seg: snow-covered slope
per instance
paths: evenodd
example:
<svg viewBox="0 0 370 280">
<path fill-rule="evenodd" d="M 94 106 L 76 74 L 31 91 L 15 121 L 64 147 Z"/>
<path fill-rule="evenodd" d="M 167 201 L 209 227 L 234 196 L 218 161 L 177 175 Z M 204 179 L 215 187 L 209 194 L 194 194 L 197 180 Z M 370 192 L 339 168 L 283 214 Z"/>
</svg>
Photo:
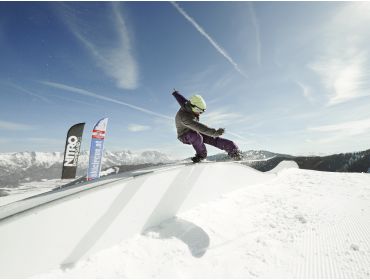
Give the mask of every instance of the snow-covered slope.
<svg viewBox="0 0 370 280">
<path fill-rule="evenodd" d="M 63 161 L 63 153 L 57 152 L 19 152 L 17 153 L 0 153 L 0 167 L 2 171 L 25 170 L 33 166 L 38 166 L 46 168 L 51 166 L 56 163 Z"/>
<path fill-rule="evenodd" d="M 132 172 L 128 178 L 125 174 L 107 177 L 97 181 L 89 182 L 60 191 L 54 191 L 7 205 L 0 208 L 0 261 L 2 265 L 0 269 L 0 277 L 25 277 L 55 268 L 62 267 L 69 267 L 79 260 L 93 253 L 116 244 L 120 241 L 140 234 L 145 230 L 157 225 L 165 220 L 205 202 L 210 201 L 236 189 L 267 181 L 276 176 L 272 174 L 264 174 L 249 167 L 234 163 L 203 163 L 196 165 L 192 164 L 170 165 L 158 168 Z"/>
<path fill-rule="evenodd" d="M 16 153 L 0 153 L 0 168 L 7 168 L 11 170 L 27 169 L 33 166 L 48 167 L 63 161 L 63 153 L 59 152 L 20 152 Z M 105 151 L 103 159 L 103 165 L 111 166 L 112 165 L 132 164 L 145 163 L 154 163 L 169 162 L 170 160 L 167 155 L 157 151 L 146 151 L 142 152 L 120 151 L 117 152 Z M 82 168 L 86 168 L 88 164 L 88 151 L 82 151 L 79 160 L 79 166 Z"/>
<path fill-rule="evenodd" d="M 284 170 L 292 168 L 299 168 L 298 164 L 295 161 L 291 160 L 293 161 L 284 160 L 286 161 L 281 161 L 276 167 L 269 171 L 267 172 L 272 173 L 276 173 L 276 174 Z"/>
<path fill-rule="evenodd" d="M 28 212 L 3 220 L 0 224 L 0 277 L 24 277 L 33 274 L 35 278 L 194 278 L 229 278 L 233 277 L 256 278 L 370 278 L 370 174 L 330 173 L 296 169 L 290 164 L 276 173 L 264 174 L 234 163 L 203 163 L 205 164 L 161 167 L 161 171 L 149 169 L 131 172 L 137 179 L 110 178 L 67 190 L 68 196 Z M 24 201 L 22 207 L 30 206 L 63 196 L 63 192 L 56 192 Z M 12 209 L 17 209 L 18 202 Z M 58 269 L 56 263 L 62 264 Z"/>
<path fill-rule="evenodd" d="M 370 174 L 333 173 L 312 171 L 290 168 L 281 171 L 274 180 L 240 189 L 186 211 L 145 232 L 79 262 L 70 270 L 56 270 L 35 276 L 37 278 L 209 278 L 316 278 L 347 279 L 370 278 Z"/>
<path fill-rule="evenodd" d="M 279 154 L 267 151 L 261 150 L 247 150 L 249 151 L 244 151 L 242 154 L 244 160 L 251 161 L 267 160 L 276 156 L 284 156 L 289 157 L 291 156 Z M 208 156 L 209 161 L 210 160 L 217 161 L 228 160 L 228 158 L 227 154 L 223 153 L 219 153 L 219 154 Z"/>
<path fill-rule="evenodd" d="M 59 152 L 50 153 L 44 152 L 22 152 L 18 153 L 6 153 L 0 154 L 0 197 L 9 194 L 4 188 L 13 188 L 25 183 L 36 181 L 40 181 L 44 179 L 56 179 L 60 178 L 63 158 L 64 154 Z M 105 151 L 102 164 L 104 168 L 120 165 L 130 165 L 148 163 L 154 164 L 171 162 L 171 160 L 166 154 L 156 151 L 133 152 L 129 151 L 123 151 L 115 152 Z M 78 176 L 85 174 L 88 164 L 88 152 L 82 151 L 79 159 Z"/>
<path fill-rule="evenodd" d="M 63 182 L 59 179 L 54 179 L 50 180 L 43 180 L 39 182 L 24 183 L 20 186 L 16 188 L 4 187 L 0 189 L 10 195 L 0 196 L 0 207 L 10 203 L 17 201 L 39 194 L 46 192 L 65 184 L 70 180 L 64 180 Z"/>
</svg>

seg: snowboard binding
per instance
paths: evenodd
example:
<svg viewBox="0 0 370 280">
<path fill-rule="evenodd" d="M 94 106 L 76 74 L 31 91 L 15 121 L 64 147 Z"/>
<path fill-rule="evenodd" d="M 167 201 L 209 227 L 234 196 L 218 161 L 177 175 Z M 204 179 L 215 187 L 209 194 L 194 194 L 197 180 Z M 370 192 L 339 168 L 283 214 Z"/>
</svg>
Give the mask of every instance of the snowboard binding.
<svg viewBox="0 0 370 280">
<path fill-rule="evenodd" d="M 192 162 L 194 163 L 198 163 L 204 160 L 205 160 L 205 158 L 198 155 L 195 155 L 195 156 L 191 158 Z"/>
</svg>

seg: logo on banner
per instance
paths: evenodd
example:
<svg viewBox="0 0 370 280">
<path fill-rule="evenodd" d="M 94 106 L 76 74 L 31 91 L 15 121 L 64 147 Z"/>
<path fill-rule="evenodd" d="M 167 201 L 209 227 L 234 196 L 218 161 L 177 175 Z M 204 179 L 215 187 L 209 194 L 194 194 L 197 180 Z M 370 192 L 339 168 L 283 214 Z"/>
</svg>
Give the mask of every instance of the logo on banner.
<svg viewBox="0 0 370 280">
<path fill-rule="evenodd" d="M 65 157 L 64 166 L 72 167 L 73 166 L 77 166 L 79 153 L 80 148 L 81 144 L 81 138 L 79 138 L 75 136 L 70 136 L 67 140 L 67 144 Z"/>
<path fill-rule="evenodd" d="M 99 130 L 93 130 L 92 137 L 92 138 L 97 139 L 104 139 L 105 137 L 105 131 Z"/>
</svg>

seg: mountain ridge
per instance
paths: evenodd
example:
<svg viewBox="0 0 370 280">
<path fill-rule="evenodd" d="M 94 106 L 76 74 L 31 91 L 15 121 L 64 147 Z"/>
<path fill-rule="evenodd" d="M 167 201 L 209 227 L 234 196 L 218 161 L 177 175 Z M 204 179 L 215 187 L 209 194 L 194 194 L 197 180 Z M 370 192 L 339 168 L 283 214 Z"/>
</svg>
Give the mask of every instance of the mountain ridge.
<svg viewBox="0 0 370 280">
<path fill-rule="evenodd" d="M 244 158 L 247 160 L 244 164 L 263 172 L 271 170 L 281 162 L 287 160 L 292 160 L 296 162 L 300 169 L 305 169 L 330 172 L 347 172 L 370 173 L 370 149 L 358 152 L 342 153 L 323 156 L 296 156 L 274 153 L 266 151 L 259 151 L 259 153 L 251 153 L 258 156 L 252 159 L 256 160 L 248 162 L 248 156 L 249 151 L 243 153 Z"/>
<path fill-rule="evenodd" d="M 62 170 L 62 165 L 64 153 L 58 152 L 19 152 L 15 153 L 4 153 L 0 154 L 0 187 L 16 187 L 25 182 L 38 181 L 45 179 L 51 179 L 60 178 Z M 105 151 L 103 156 L 102 165 L 102 170 L 114 166 L 127 165 L 154 164 L 166 163 L 172 161 L 169 156 L 158 151 L 151 150 L 140 152 L 134 152 L 128 150 L 116 152 Z M 85 175 L 88 166 L 89 154 L 87 151 L 81 151 L 77 171 L 77 177 Z"/>
<path fill-rule="evenodd" d="M 336 172 L 370 172 L 370 148 L 369 150 L 349 153 L 342 153 L 325 156 L 295 156 L 284 154 L 276 153 L 264 150 L 251 150 L 243 152 L 244 161 L 242 163 L 263 172 L 272 169 L 282 161 L 287 160 L 295 160 L 301 169 Z M 60 178 L 62 169 L 63 153 L 59 152 L 20 152 L 16 153 L 4 153 L 0 154 L 0 188 L 13 188 L 17 187 L 24 183 L 43 180 Z M 104 151 L 102 166 L 102 170 L 115 169 L 110 172 L 105 172 L 107 176 L 111 173 L 118 173 L 159 164 L 174 162 L 169 156 L 158 151 L 133 152 L 128 150 L 114 152 L 110 151 Z M 86 173 L 88 162 L 88 151 L 82 151 L 80 155 L 76 178 L 83 177 Z M 229 160 L 225 153 L 208 156 L 208 160 L 215 161 L 225 161 Z M 0 189 L 0 196 L 7 194 L 4 192 Z"/>
</svg>

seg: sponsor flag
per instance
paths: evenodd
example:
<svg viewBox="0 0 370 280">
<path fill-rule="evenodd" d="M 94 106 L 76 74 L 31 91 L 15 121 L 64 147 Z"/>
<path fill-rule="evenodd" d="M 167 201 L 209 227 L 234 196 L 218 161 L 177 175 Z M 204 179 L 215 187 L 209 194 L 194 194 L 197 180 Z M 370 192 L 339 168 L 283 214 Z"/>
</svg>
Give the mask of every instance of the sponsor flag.
<svg viewBox="0 0 370 280">
<path fill-rule="evenodd" d="M 102 157 L 103 157 L 103 147 L 105 136 L 107 126 L 108 118 L 104 118 L 100 120 L 99 120 L 95 126 L 92 132 L 92 137 L 90 149 L 89 162 L 87 177 L 87 180 L 93 180 L 100 177 Z"/>
<path fill-rule="evenodd" d="M 84 128 L 85 123 L 79 123 L 73 126 L 68 130 L 67 136 L 64 155 L 62 175 L 62 179 L 71 179 L 75 178 L 77 169 L 78 162 L 78 158 L 80 153 L 80 149 L 82 140 L 82 136 Z"/>
</svg>

